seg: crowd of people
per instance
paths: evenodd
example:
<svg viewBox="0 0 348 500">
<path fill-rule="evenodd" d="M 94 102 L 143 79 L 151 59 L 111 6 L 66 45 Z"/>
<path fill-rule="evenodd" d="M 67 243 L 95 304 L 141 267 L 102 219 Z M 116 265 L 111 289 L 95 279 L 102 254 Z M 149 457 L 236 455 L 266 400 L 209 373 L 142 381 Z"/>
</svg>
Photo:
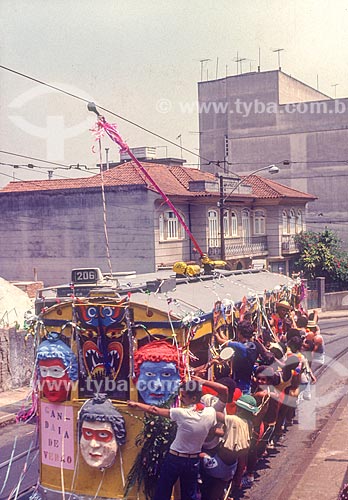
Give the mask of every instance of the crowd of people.
<svg viewBox="0 0 348 500">
<path fill-rule="evenodd" d="M 238 496 L 243 489 L 252 486 L 257 468 L 258 461 L 277 447 L 288 427 L 293 424 L 297 407 L 304 399 L 311 399 L 311 385 L 316 382 L 315 368 L 324 363 L 324 343 L 319 329 L 317 312 L 309 314 L 303 310 L 294 310 L 288 302 L 284 300 L 277 303 L 275 312 L 267 318 L 267 328 L 260 329 L 251 315 L 245 314 L 236 325 L 232 341 L 230 331 L 223 327 L 214 333 L 214 342 L 220 345 L 220 355 L 213 357 L 207 364 L 193 368 L 190 379 L 181 384 L 179 391 L 180 405 L 168 408 L 132 401 L 128 402 L 130 407 L 138 408 L 149 414 L 168 418 L 175 422 L 177 427 L 176 434 L 160 467 L 159 477 L 153 500 L 170 500 L 174 484 L 180 478 L 181 500 L 225 500 Z M 227 349 L 228 355 L 221 355 Z"/>
</svg>

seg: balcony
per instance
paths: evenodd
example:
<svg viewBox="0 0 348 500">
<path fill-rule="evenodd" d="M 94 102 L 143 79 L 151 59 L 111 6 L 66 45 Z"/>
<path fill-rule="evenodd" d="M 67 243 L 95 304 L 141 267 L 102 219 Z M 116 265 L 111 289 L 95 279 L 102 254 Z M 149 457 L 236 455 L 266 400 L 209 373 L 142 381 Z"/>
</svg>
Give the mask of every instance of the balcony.
<svg viewBox="0 0 348 500">
<path fill-rule="evenodd" d="M 282 235 L 282 254 L 291 254 L 298 253 L 299 251 L 294 239 L 294 235 Z"/>
<path fill-rule="evenodd" d="M 248 257 L 254 257 L 268 254 L 267 237 L 265 236 L 256 236 L 258 237 L 240 238 L 225 238 L 225 259 Z M 208 256 L 214 258 L 220 258 L 221 256 L 220 238 L 213 238 L 208 240 Z"/>
</svg>

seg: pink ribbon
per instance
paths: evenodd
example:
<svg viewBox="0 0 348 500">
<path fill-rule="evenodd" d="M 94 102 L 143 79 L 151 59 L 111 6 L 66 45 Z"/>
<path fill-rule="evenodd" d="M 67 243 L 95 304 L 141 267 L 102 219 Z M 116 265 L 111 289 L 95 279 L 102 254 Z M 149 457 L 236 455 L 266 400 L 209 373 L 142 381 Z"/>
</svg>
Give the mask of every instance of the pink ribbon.
<svg viewBox="0 0 348 500">
<path fill-rule="evenodd" d="M 123 140 L 117 130 L 115 124 L 111 124 L 105 121 L 104 117 L 100 117 L 95 127 L 92 131 L 98 141 L 102 136 L 103 129 L 113 142 L 117 143 L 121 152 L 127 152 L 130 157 L 150 182 L 155 189 L 174 212 L 180 223 L 193 243 L 195 248 L 199 253 L 201 257 L 204 255 L 193 235 L 181 216 L 167 196 L 153 179 L 147 171 L 141 164 L 134 155 L 127 144 Z"/>
</svg>

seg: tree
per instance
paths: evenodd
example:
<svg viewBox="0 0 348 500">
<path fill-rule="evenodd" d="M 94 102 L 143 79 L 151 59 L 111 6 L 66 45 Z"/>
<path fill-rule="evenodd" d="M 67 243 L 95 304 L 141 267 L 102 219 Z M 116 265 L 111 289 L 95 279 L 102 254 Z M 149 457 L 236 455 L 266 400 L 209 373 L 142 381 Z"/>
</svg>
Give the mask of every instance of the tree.
<svg viewBox="0 0 348 500">
<path fill-rule="evenodd" d="M 298 247 L 300 255 L 295 265 L 297 270 L 302 270 L 305 278 L 310 279 L 314 279 L 317 277 L 325 277 L 328 282 L 333 282 L 348 283 L 348 253 L 341 250 L 341 240 L 330 230 L 325 227 L 325 230 L 317 233 L 310 231 L 302 232 L 295 236 L 295 240 Z"/>
</svg>

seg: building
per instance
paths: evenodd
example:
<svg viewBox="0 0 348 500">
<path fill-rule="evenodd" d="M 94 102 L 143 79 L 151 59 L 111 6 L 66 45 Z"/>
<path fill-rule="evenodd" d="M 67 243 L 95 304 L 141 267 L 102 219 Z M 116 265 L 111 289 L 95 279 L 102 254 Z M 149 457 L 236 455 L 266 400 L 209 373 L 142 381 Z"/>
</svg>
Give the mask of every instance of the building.
<svg viewBox="0 0 348 500">
<path fill-rule="evenodd" d="M 276 180 L 295 189 L 314 194 L 317 198 L 315 202 L 310 204 L 306 216 L 308 230 L 321 231 L 326 226 L 336 231 L 348 247 L 348 198 L 346 192 L 348 181 L 348 99 L 334 99 L 280 71 L 269 71 L 243 74 L 215 80 L 198 83 L 199 105 L 200 155 L 211 162 L 202 161 L 201 169 L 213 173 L 235 171 L 242 173 L 251 172 L 259 167 L 276 164 L 282 168 Z"/>
<path fill-rule="evenodd" d="M 128 162 L 89 178 L 59 179 L 11 182 L 0 191 L 2 246 L 0 258 L 0 275 L 9 280 L 31 280 L 34 274 L 48 286 L 68 281 L 71 268 L 98 267 L 109 272 L 108 255 L 110 255 L 112 271 L 153 272 L 159 265 L 169 265 L 179 260 L 190 261 L 198 258 L 191 241 L 180 224 L 176 215 L 163 200 L 135 164 Z M 223 217 L 226 257 L 232 268 L 249 268 L 254 258 L 261 259 L 274 270 L 291 271 L 291 259 L 296 253 L 293 238 L 295 233 L 304 229 L 305 222 L 304 215 L 307 202 L 313 201 L 316 197 L 252 175 L 243 181 L 237 178 L 238 188 L 224 203 Z M 193 234 L 203 252 L 215 258 L 221 256 L 221 238 L 218 203 L 220 198 L 219 181 L 213 174 L 181 166 L 169 166 L 153 163 L 143 163 L 151 176 L 171 200 Z M 105 211 L 103 206 L 102 185 L 105 193 Z"/>
</svg>

